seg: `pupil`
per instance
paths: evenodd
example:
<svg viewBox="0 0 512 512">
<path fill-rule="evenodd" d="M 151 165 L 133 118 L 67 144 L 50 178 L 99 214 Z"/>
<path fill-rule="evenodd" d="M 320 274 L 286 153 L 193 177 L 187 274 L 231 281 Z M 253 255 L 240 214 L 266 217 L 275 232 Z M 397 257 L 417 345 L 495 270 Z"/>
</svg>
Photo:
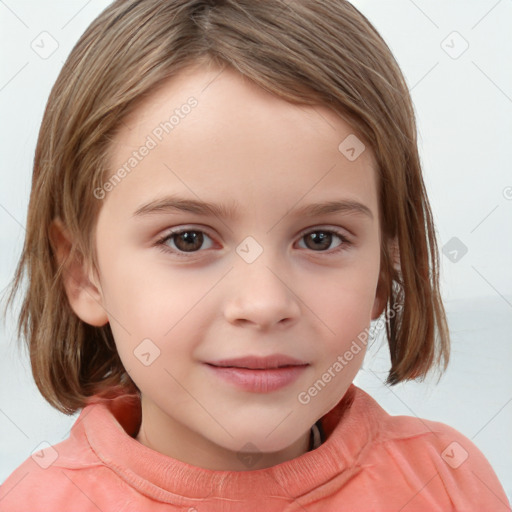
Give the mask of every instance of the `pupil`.
<svg viewBox="0 0 512 512">
<path fill-rule="evenodd" d="M 309 236 L 313 239 L 314 245 L 313 249 L 314 248 L 320 248 L 318 247 L 324 248 L 329 246 L 330 244 L 329 240 L 330 234 L 323 232 L 315 232 L 317 233 L 313 233 Z M 327 245 L 326 243 L 327 240 Z"/>
<path fill-rule="evenodd" d="M 176 245 L 181 250 L 187 251 L 191 251 L 200 248 L 202 244 L 202 234 L 194 231 L 188 231 L 190 232 L 185 232 L 179 235 Z M 180 247 L 180 245 L 184 245 L 184 247 Z"/>
</svg>

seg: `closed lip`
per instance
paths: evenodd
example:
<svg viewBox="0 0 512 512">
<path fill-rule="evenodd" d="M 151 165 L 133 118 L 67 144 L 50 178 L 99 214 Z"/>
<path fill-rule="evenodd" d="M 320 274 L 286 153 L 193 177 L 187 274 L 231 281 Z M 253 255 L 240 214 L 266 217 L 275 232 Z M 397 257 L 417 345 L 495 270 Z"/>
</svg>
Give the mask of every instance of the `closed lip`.
<svg viewBox="0 0 512 512">
<path fill-rule="evenodd" d="M 290 366 L 305 366 L 310 363 L 282 354 L 274 354 L 267 356 L 248 356 L 230 359 L 225 359 L 214 361 L 205 362 L 211 366 L 224 367 L 244 368 L 249 369 L 271 369 Z"/>
</svg>

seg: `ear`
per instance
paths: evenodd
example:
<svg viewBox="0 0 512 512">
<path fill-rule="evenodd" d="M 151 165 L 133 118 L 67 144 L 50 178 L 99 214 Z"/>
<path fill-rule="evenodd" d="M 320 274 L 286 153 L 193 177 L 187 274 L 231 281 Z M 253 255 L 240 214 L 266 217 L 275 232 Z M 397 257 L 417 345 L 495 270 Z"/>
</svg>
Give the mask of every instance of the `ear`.
<svg viewBox="0 0 512 512">
<path fill-rule="evenodd" d="M 383 312 L 385 308 L 387 301 L 386 293 L 387 289 L 386 290 L 387 275 L 389 271 L 387 268 L 381 268 L 376 293 L 375 299 L 371 314 L 371 319 L 374 320 L 378 319 Z M 397 272 L 400 268 L 400 262 L 399 247 L 397 239 L 395 238 L 388 242 L 388 250 L 389 260 L 391 260 L 391 264 Z"/>
<path fill-rule="evenodd" d="M 68 300 L 72 309 L 80 319 L 88 324 L 99 327 L 105 325 L 109 320 L 103 304 L 103 299 L 100 286 L 94 282 L 94 278 L 88 264 L 81 254 L 72 254 L 73 242 L 69 232 L 59 218 L 52 222 L 49 232 L 50 238 L 58 264 L 64 266 L 62 275 L 63 283 Z"/>
</svg>

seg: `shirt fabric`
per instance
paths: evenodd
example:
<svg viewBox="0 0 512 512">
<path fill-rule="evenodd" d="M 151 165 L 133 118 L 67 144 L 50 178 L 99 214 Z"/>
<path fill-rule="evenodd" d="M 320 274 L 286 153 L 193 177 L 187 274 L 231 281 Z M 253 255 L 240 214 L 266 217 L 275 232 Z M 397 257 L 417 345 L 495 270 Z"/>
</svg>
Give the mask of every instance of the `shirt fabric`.
<svg viewBox="0 0 512 512">
<path fill-rule="evenodd" d="M 193 466 L 150 449 L 135 439 L 141 420 L 140 398 L 135 395 L 123 395 L 110 400 L 99 401 L 84 408 L 66 440 L 33 455 L 14 471 L 0 488 L 0 512 L 96 511 L 109 512 L 183 511 L 187 512 L 256 511 L 273 512 L 378 511 L 411 512 L 460 511 L 497 512 L 510 510 L 503 488 L 485 457 L 471 441 L 452 428 L 443 424 L 414 417 L 389 415 L 364 391 L 352 384 L 340 402 L 319 421 L 320 429 L 325 440 L 314 449 L 296 458 L 265 469 L 242 471 L 215 471 Z"/>
</svg>

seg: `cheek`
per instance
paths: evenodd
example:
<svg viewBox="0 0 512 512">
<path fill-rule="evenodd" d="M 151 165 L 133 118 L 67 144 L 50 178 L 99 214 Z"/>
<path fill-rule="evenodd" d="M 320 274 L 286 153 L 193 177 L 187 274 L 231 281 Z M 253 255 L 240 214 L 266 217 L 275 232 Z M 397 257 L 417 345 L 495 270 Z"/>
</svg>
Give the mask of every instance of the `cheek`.
<svg viewBox="0 0 512 512">
<path fill-rule="evenodd" d="M 207 294 L 212 280 L 189 268 L 166 265 L 154 258 L 148 260 L 144 250 L 136 250 L 120 247 L 115 251 L 110 247 L 105 247 L 104 256 L 108 255 L 100 265 L 103 270 L 102 288 L 105 306 L 111 316 L 123 324 L 130 333 L 137 336 L 161 338 Z"/>
<path fill-rule="evenodd" d="M 168 267 L 156 264 L 151 265 L 136 256 L 131 259 L 125 256 L 119 263 L 107 265 L 109 273 L 105 288 L 105 301 L 116 346 L 124 366 L 141 390 L 151 386 L 170 385 L 172 380 L 166 370 L 170 371 L 177 380 L 184 380 L 189 369 L 188 364 L 196 346 L 200 344 L 205 324 L 212 320 L 208 315 L 218 310 L 212 306 L 208 293 L 218 279 L 218 274 L 203 275 L 204 273 Z M 151 364 L 147 367 L 143 364 L 147 362 Z"/>
<path fill-rule="evenodd" d="M 321 287 L 317 285 L 314 295 L 316 301 L 320 306 L 325 315 L 335 323 L 345 323 L 350 320 L 356 323 L 366 320 L 370 321 L 371 313 L 375 298 L 378 279 L 378 268 L 359 268 L 349 267 L 326 277 Z"/>
<path fill-rule="evenodd" d="M 341 354 L 350 347 L 353 341 L 364 338 L 366 330 L 370 324 L 374 304 L 378 278 L 379 266 L 376 257 L 366 265 L 350 266 L 325 279 L 319 287 L 318 280 L 314 293 L 309 295 L 311 302 L 311 310 L 316 312 L 323 326 L 326 356 L 332 359 L 333 355 Z M 357 340 L 356 342 L 365 348 L 365 344 Z"/>
<path fill-rule="evenodd" d="M 358 293 L 347 294 L 340 298 L 334 299 L 330 302 L 327 298 L 328 305 L 325 310 L 325 323 L 330 328 L 324 338 L 326 357 L 331 359 L 338 354 L 342 354 L 349 349 L 353 342 L 358 343 L 364 349 L 367 344 L 360 341 L 371 321 L 371 310 L 373 303 L 371 295 L 365 296 Z"/>
</svg>

